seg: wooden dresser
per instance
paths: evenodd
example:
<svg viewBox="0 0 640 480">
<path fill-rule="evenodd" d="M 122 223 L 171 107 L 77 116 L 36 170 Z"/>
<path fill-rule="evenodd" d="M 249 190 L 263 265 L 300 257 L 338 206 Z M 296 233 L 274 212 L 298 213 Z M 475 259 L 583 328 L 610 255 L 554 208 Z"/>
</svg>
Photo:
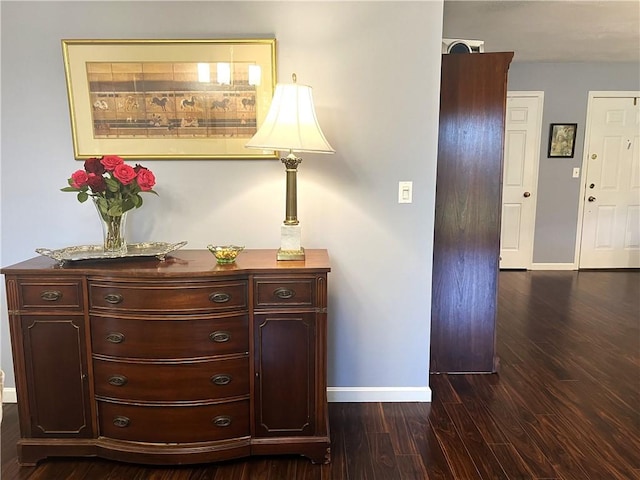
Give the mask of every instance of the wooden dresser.
<svg viewBox="0 0 640 480">
<path fill-rule="evenodd" d="M 149 464 L 177 464 L 210 462 L 253 455 L 302 454 L 316 463 L 328 463 L 331 457 L 326 394 L 326 344 L 328 252 L 324 250 L 306 250 L 306 261 L 277 262 L 275 250 L 244 250 L 233 265 L 218 265 L 207 250 L 180 250 L 161 261 L 153 258 L 74 262 L 61 266 L 47 257 L 37 257 L 0 270 L 5 275 L 21 434 L 17 450 L 20 464 L 31 465 L 48 456 L 92 456 Z"/>
</svg>

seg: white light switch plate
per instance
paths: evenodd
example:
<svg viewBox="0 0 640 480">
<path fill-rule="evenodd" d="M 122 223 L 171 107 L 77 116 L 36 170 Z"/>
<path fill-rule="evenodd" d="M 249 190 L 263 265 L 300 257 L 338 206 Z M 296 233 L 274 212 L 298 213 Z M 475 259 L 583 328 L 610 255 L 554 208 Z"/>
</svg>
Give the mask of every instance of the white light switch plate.
<svg viewBox="0 0 640 480">
<path fill-rule="evenodd" d="M 400 181 L 398 188 L 398 203 L 412 203 L 412 181 Z"/>
<path fill-rule="evenodd" d="M 579 178 L 580 176 L 580 168 L 578 167 L 574 167 L 573 170 L 572 177 L 575 178 Z"/>
</svg>

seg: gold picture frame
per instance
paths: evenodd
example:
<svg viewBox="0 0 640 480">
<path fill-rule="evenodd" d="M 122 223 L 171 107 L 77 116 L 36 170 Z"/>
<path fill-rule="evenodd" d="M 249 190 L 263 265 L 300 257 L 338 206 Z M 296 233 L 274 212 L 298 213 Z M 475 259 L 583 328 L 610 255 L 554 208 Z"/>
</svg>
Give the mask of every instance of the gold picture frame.
<svg viewBox="0 0 640 480">
<path fill-rule="evenodd" d="M 262 39 L 207 40 L 197 39 L 171 40 L 62 40 L 63 54 L 71 121 L 74 156 L 78 160 L 110 154 L 132 159 L 232 159 L 277 158 L 277 152 L 246 149 L 245 145 L 261 125 L 269 109 L 276 83 L 276 40 Z"/>
</svg>

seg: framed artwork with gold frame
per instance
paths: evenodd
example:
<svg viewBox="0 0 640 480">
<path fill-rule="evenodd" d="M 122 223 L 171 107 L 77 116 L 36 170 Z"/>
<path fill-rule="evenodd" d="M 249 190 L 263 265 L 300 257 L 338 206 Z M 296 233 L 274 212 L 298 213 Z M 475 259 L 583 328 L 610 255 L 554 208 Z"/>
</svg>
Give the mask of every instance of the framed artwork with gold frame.
<svg viewBox="0 0 640 480">
<path fill-rule="evenodd" d="M 62 40 L 63 54 L 71 121 L 74 155 L 78 160 L 110 154 L 114 154 L 131 159 L 227 159 L 277 158 L 277 152 L 246 149 L 245 145 L 261 125 L 269 109 L 276 82 L 276 41 L 272 39 L 203 40 L 199 39 L 171 40 Z"/>
</svg>

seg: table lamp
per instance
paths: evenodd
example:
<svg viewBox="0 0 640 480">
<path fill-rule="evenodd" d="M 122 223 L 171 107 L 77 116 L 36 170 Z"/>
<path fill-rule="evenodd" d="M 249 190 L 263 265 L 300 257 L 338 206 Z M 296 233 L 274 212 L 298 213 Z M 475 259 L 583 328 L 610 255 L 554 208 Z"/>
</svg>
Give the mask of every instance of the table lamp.
<svg viewBox="0 0 640 480">
<path fill-rule="evenodd" d="M 296 74 L 292 74 L 292 84 L 277 84 L 270 108 L 264 122 L 256 133 L 245 146 L 249 148 L 268 150 L 289 151 L 288 155 L 280 160 L 286 167 L 286 208 L 285 217 L 281 230 L 281 245 L 277 255 L 277 260 L 305 260 L 304 249 L 301 245 L 301 229 L 297 216 L 297 168 L 302 160 L 293 153 L 296 152 L 336 153 L 323 135 L 317 120 L 310 86 L 296 84 Z"/>
</svg>

